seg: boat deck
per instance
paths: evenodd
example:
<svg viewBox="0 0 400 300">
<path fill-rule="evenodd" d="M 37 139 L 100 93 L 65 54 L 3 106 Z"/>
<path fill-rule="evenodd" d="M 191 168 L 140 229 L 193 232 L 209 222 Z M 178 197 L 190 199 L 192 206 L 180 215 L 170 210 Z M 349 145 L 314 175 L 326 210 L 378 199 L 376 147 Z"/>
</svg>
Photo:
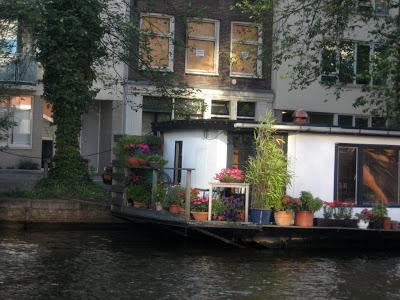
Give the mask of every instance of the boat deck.
<svg viewBox="0 0 400 300">
<path fill-rule="evenodd" d="M 112 207 L 112 213 L 116 216 L 134 222 L 151 224 L 162 227 L 164 229 L 168 229 L 185 236 L 207 236 L 238 247 L 253 245 L 268 248 L 354 248 L 385 249 L 400 248 L 400 231 L 392 230 L 360 229 L 356 228 L 334 227 L 309 227 L 266 225 L 256 224 L 249 222 L 207 221 L 202 221 L 186 220 L 183 215 L 173 215 L 166 211 L 158 211 L 146 209 L 139 209 L 121 206 L 123 207 Z"/>
</svg>

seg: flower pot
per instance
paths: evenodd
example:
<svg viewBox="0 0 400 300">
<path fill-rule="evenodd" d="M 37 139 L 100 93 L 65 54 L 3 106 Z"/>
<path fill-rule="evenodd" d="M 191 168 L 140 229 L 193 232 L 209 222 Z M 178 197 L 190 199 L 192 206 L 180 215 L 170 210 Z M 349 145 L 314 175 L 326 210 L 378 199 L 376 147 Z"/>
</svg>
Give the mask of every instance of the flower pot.
<svg viewBox="0 0 400 300">
<path fill-rule="evenodd" d="M 208 212 L 191 212 L 191 214 L 194 220 L 201 221 L 207 221 L 208 219 Z"/>
<path fill-rule="evenodd" d="M 223 215 L 219 215 L 218 217 L 217 215 L 217 221 L 225 221 L 225 217 Z"/>
<path fill-rule="evenodd" d="M 271 210 L 263 209 L 250 209 L 250 221 L 254 223 L 261 224 L 269 224 L 271 216 Z"/>
<path fill-rule="evenodd" d="M 275 211 L 274 214 L 275 221 L 276 225 L 283 226 L 290 226 L 292 223 L 293 216 L 293 212 L 291 211 Z"/>
<path fill-rule="evenodd" d="M 313 225 L 313 218 L 314 216 L 313 212 L 309 211 L 297 211 L 295 215 L 295 226 L 310 227 L 314 226 Z"/>
<path fill-rule="evenodd" d="M 361 218 L 358 222 L 358 228 L 363 229 L 367 229 L 369 225 L 369 220 L 361 220 Z"/>
<path fill-rule="evenodd" d="M 184 209 L 179 205 L 173 205 L 175 204 L 169 206 L 169 212 L 173 214 L 180 214 L 184 213 Z"/>
<path fill-rule="evenodd" d="M 383 217 L 383 229 L 388 230 L 392 229 L 391 228 L 391 218 L 389 217 Z"/>
<path fill-rule="evenodd" d="M 133 168 L 136 168 L 141 166 L 140 162 L 137 158 L 133 157 L 129 157 L 127 160 L 128 165 Z"/>
<path fill-rule="evenodd" d="M 134 202 L 133 205 L 134 208 L 147 208 L 147 205 L 145 203 L 139 202 Z"/>
</svg>

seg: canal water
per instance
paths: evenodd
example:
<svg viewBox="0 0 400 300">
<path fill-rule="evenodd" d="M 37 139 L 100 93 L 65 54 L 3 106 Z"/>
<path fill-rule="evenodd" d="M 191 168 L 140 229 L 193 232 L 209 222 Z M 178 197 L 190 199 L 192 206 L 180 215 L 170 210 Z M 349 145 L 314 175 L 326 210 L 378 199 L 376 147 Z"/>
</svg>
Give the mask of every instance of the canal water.
<svg viewBox="0 0 400 300">
<path fill-rule="evenodd" d="M 0 229 L 0 299 L 138 299 L 400 299 L 400 253 L 345 251 L 306 252 L 255 250 L 240 250 L 209 242 L 188 242 L 168 236 L 153 234 L 142 227 L 135 230 L 93 231 L 53 230 L 13 231 Z"/>
</svg>

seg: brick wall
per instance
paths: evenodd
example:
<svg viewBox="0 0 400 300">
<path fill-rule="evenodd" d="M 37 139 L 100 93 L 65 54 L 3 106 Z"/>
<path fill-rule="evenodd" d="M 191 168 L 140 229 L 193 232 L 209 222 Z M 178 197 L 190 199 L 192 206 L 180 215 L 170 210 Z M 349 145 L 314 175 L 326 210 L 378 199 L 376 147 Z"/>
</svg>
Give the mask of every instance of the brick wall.
<svg viewBox="0 0 400 300">
<path fill-rule="evenodd" d="M 249 21 L 248 17 L 230 9 L 235 1 L 229 0 L 166 0 L 152 1 L 152 5 L 146 4 L 151 1 L 135 1 L 132 11 L 132 17 L 139 21 L 140 12 L 147 12 L 173 15 L 175 18 L 175 37 L 174 58 L 174 71 L 180 80 L 190 85 L 202 87 L 219 87 L 237 89 L 271 89 L 271 76 L 270 55 L 263 59 L 261 79 L 235 77 L 236 81 L 235 85 L 232 84 L 232 79 L 229 74 L 230 66 L 229 59 L 231 36 L 231 21 Z M 219 76 L 185 74 L 185 47 L 186 31 L 185 20 L 190 17 L 207 18 L 218 20 L 220 21 L 219 52 Z M 270 49 L 272 44 L 271 18 L 263 25 L 263 42 L 265 49 Z M 129 80 L 141 80 L 140 75 L 130 69 L 129 76 Z"/>
</svg>

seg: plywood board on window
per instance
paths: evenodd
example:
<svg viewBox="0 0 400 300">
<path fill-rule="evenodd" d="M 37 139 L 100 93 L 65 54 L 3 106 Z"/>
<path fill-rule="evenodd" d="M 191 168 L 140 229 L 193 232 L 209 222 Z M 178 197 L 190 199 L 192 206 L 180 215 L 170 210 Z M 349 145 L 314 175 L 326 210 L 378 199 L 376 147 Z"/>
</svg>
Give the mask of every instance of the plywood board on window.
<svg viewBox="0 0 400 300">
<path fill-rule="evenodd" d="M 157 33 L 162 33 L 166 34 L 170 33 L 170 19 L 168 18 L 164 18 L 152 16 L 143 16 L 142 18 L 142 22 L 141 29 L 145 31 Z"/>
<path fill-rule="evenodd" d="M 214 63 L 214 58 L 215 42 L 196 40 L 188 40 L 187 57 L 187 69 L 192 70 L 198 70 L 206 72 L 214 72 L 215 68 Z"/>
<path fill-rule="evenodd" d="M 148 46 L 150 50 L 149 53 L 145 52 L 144 50 L 143 57 L 144 61 L 148 62 L 151 66 L 160 67 L 167 67 L 169 62 L 169 38 L 165 37 L 149 37 L 148 40 Z M 149 57 L 148 53 L 151 56 Z"/>
<path fill-rule="evenodd" d="M 231 70 L 231 71 L 236 73 L 240 73 L 257 74 L 257 56 L 258 46 L 254 45 L 234 44 L 232 46 Z"/>
<path fill-rule="evenodd" d="M 192 21 L 188 23 L 188 32 L 189 36 L 194 36 L 209 37 L 214 38 L 215 36 L 215 23 L 208 22 Z"/>
<path fill-rule="evenodd" d="M 234 40 L 251 41 L 257 42 L 258 40 L 258 30 L 257 26 L 253 25 L 233 24 L 232 37 Z"/>
</svg>

